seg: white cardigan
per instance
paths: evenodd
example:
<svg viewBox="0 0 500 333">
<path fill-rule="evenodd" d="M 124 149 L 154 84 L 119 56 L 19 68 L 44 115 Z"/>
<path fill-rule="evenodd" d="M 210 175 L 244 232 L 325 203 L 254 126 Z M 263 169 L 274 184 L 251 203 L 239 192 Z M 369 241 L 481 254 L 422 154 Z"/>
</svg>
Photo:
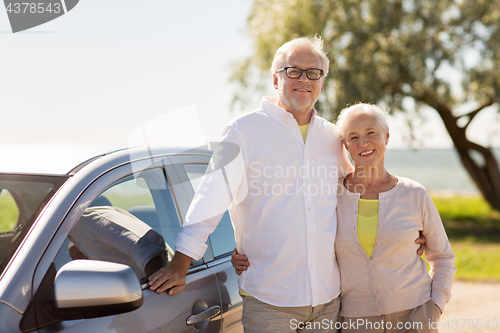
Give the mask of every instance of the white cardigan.
<svg viewBox="0 0 500 333">
<path fill-rule="evenodd" d="M 431 299 L 443 310 L 446 302 L 450 300 L 453 277 L 456 270 L 454 262 L 455 257 L 452 251 L 440 217 L 432 200 L 422 185 L 407 178 L 399 177 L 397 185 L 390 190 L 379 194 L 379 216 L 376 242 L 371 259 L 364 251 L 358 239 L 356 230 L 359 194 L 350 192 L 342 186 L 338 186 L 338 221 L 335 248 L 341 275 L 341 316 L 348 317 L 374 316 L 393 313 L 417 307 Z M 432 268 L 429 273 L 425 262 L 415 253 L 419 246 L 414 242 L 419 236 L 421 230 L 426 239 L 426 258 Z"/>
</svg>

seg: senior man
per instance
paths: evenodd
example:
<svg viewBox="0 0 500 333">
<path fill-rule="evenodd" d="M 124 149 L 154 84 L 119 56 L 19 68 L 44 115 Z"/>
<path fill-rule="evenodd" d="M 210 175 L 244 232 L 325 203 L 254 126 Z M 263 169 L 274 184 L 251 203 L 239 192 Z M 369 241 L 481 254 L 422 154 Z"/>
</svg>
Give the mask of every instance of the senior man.
<svg viewBox="0 0 500 333">
<path fill-rule="evenodd" d="M 240 160 L 232 165 L 225 182 L 206 174 L 188 211 L 185 225 L 176 242 L 176 253 L 170 265 L 150 276 L 150 289 L 160 292 L 167 291 L 169 295 L 184 291 L 186 274 L 192 259 L 201 259 L 206 249 L 206 238 L 216 228 L 222 212 L 214 212 L 212 207 L 220 203 L 223 191 L 231 192 L 224 204 L 229 210 L 234 227 L 238 252 L 246 255 L 253 265 L 240 276 L 239 284 L 244 298 L 242 322 L 246 332 L 276 332 L 295 331 L 306 324 L 335 322 L 339 311 L 340 276 L 335 256 L 334 243 L 336 228 L 336 188 L 339 177 L 352 169 L 335 126 L 317 115 L 314 105 L 323 89 L 324 79 L 328 72 L 329 61 L 322 49 L 322 39 L 299 38 L 288 42 L 277 50 L 272 65 L 273 84 L 278 97 L 264 97 L 259 108 L 234 120 L 224 129 L 221 142 L 235 144 L 240 148 Z M 336 331 L 333 326 L 314 325 L 318 332 Z"/>
</svg>

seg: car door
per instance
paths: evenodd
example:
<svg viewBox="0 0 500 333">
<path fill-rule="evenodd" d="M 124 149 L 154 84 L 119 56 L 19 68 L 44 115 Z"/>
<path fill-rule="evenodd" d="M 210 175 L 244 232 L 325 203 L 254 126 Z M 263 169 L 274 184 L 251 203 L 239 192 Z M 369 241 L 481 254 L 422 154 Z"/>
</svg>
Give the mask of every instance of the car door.
<svg viewBox="0 0 500 333">
<path fill-rule="evenodd" d="M 222 331 L 225 333 L 232 333 L 243 332 L 243 328 L 241 324 L 242 306 L 242 299 L 239 294 L 238 281 L 238 277 L 235 273 L 230 261 L 233 250 L 236 247 L 234 235 L 234 231 L 228 211 L 226 211 L 214 232 L 209 237 L 209 249 L 212 255 L 209 259 L 207 255 L 205 259 L 209 268 L 213 271 L 216 276 L 221 290 L 222 312 Z M 191 201 L 207 169 L 211 157 L 207 155 L 198 154 L 185 156 L 179 155 L 170 156 L 170 159 L 188 198 Z"/>
<path fill-rule="evenodd" d="M 56 257 L 41 259 L 45 262 L 51 259 L 57 269 L 71 260 L 88 259 L 111 261 L 128 264 L 134 266 L 139 279 L 145 278 L 148 261 L 159 248 L 164 249 L 164 255 L 170 259 L 175 250 L 174 241 L 177 234 L 181 229 L 181 217 L 185 214 L 188 204 L 186 195 L 178 189 L 174 191 L 171 189 L 181 183 L 175 173 L 170 173 L 166 178 L 166 168 L 172 168 L 169 159 L 165 158 L 162 162 L 153 165 L 144 161 L 131 163 L 116 168 L 107 172 L 92 183 L 79 198 L 62 224 L 58 236 L 54 238 L 50 246 L 59 248 Z M 61 321 L 40 329 L 40 332 L 169 332 L 177 333 L 193 331 L 193 327 L 202 332 L 220 332 L 221 327 L 219 282 L 214 273 L 202 260 L 193 262 L 186 279 L 186 288 L 184 292 L 170 297 L 165 293 L 159 294 L 148 289 L 143 290 L 144 303 L 140 308 L 134 311 L 117 315 L 98 318 Z M 94 213 L 103 211 L 115 215 L 101 215 L 107 218 L 96 219 Z M 35 281 L 42 279 L 40 276 L 45 274 L 42 268 L 35 273 Z M 148 239 L 147 243 L 137 247 L 145 239 Z M 136 239 L 129 235 L 140 235 Z M 49 257 L 53 251 L 46 252 Z M 187 320 L 192 322 L 189 326 Z"/>
</svg>

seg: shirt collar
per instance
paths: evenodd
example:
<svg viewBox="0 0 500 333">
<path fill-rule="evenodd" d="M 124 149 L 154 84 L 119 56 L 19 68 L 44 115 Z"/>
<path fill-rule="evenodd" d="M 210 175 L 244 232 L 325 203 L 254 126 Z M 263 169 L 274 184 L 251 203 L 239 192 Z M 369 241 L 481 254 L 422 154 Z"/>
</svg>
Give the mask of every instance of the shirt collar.
<svg viewBox="0 0 500 333">
<path fill-rule="evenodd" d="M 293 114 L 281 108 L 276 105 L 277 101 L 277 96 L 264 96 L 261 101 L 261 107 L 264 112 L 279 123 L 282 124 L 286 123 L 287 118 L 293 118 Z M 309 124 L 312 124 L 318 112 L 313 108 Z"/>
</svg>

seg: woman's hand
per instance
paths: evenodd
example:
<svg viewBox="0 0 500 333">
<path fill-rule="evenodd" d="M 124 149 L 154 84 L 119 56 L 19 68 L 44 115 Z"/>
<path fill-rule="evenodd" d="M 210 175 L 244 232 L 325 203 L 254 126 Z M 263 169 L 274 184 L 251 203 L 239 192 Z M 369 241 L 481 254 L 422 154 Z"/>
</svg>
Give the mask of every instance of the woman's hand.
<svg viewBox="0 0 500 333">
<path fill-rule="evenodd" d="M 237 250 L 235 247 L 231 258 L 231 262 L 234 268 L 237 275 L 241 275 L 243 271 L 247 270 L 250 265 L 250 264 L 246 255 L 238 254 Z"/>
</svg>

